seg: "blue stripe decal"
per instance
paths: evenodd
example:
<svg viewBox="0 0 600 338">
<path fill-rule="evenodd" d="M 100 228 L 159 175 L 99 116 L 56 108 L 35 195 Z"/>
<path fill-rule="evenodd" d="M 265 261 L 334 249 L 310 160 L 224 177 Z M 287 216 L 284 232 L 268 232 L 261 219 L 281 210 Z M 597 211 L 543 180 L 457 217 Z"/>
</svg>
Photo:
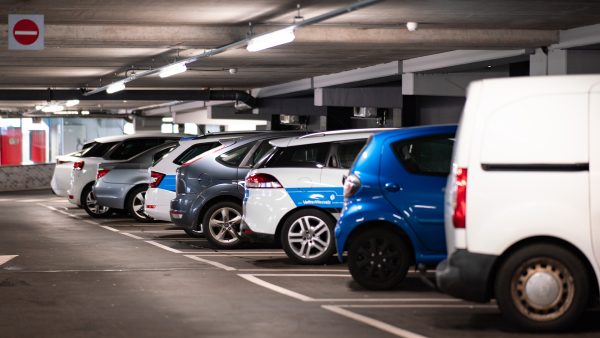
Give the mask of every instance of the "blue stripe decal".
<svg viewBox="0 0 600 338">
<path fill-rule="evenodd" d="M 343 197 L 343 187 L 315 187 L 313 188 L 286 188 L 287 193 L 289 194 L 296 206 L 316 206 L 326 208 L 342 208 L 344 200 Z"/>
<path fill-rule="evenodd" d="M 166 175 L 162 180 L 159 185 L 158 188 L 174 192 L 176 191 L 176 175 Z"/>
</svg>

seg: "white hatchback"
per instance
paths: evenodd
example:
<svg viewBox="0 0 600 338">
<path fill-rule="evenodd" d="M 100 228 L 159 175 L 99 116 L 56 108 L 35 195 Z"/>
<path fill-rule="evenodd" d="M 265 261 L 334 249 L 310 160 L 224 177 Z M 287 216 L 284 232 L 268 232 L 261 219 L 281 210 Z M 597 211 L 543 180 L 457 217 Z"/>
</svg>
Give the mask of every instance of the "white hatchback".
<svg viewBox="0 0 600 338">
<path fill-rule="evenodd" d="M 182 164 L 203 153 L 221 145 L 220 140 L 228 139 L 242 136 L 252 134 L 252 132 L 235 132 L 230 133 L 217 133 L 191 138 L 183 139 L 179 141 L 179 145 L 148 169 L 150 177 L 150 186 L 146 193 L 145 202 L 145 213 L 156 220 L 166 221 L 170 222 L 170 202 L 176 197 L 176 171 Z"/>
<path fill-rule="evenodd" d="M 302 264 L 321 264 L 327 261 L 335 252 L 334 227 L 343 204 L 343 180 L 356 157 L 372 134 L 390 129 L 379 128 L 337 131 L 317 133 L 299 137 L 276 140 L 269 142 L 276 147 L 264 157 L 246 177 L 241 236 L 252 241 L 280 241 L 287 255 L 293 260 Z"/>
</svg>

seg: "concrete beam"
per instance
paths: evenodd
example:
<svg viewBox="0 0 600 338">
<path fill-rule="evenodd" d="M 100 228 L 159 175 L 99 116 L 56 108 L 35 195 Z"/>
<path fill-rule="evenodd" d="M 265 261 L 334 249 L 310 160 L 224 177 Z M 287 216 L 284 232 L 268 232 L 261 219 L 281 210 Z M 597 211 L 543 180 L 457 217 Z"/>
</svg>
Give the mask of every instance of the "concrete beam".
<svg viewBox="0 0 600 338">
<path fill-rule="evenodd" d="M 397 108 L 402 107 L 402 89 L 399 87 L 368 87 L 364 88 L 315 88 L 314 102 L 315 106 L 357 107 Z"/>
<path fill-rule="evenodd" d="M 429 74 L 408 73 L 403 74 L 402 87 L 402 95 L 448 96 L 462 97 L 466 96 L 466 89 L 470 82 L 483 79 L 492 78 L 509 77 L 508 72 L 491 72 L 463 73 Z"/>
<path fill-rule="evenodd" d="M 309 91 L 313 89 L 313 79 L 308 77 L 307 79 L 303 79 L 286 83 L 260 88 L 255 89 L 252 91 L 252 95 L 257 98 L 264 98 L 271 97 L 293 93 L 300 93 L 305 91 Z"/>
<path fill-rule="evenodd" d="M 402 62 L 398 61 L 392 61 L 392 62 L 361 68 L 351 70 L 333 74 L 313 77 L 313 85 L 315 88 L 328 87 L 343 84 L 362 81 L 379 78 L 396 77 L 399 81 L 402 70 Z"/>
<path fill-rule="evenodd" d="M 514 57 L 529 54 L 534 50 L 518 49 L 516 50 L 458 50 L 430 55 L 406 60 L 402 61 L 402 68 L 404 73 L 412 73 L 428 71 L 452 67 L 462 65 L 487 61 Z"/>
<path fill-rule="evenodd" d="M 593 25 L 580 27 L 567 30 L 563 30 L 559 31 L 559 42 L 555 44 L 550 45 L 548 49 L 562 49 L 585 46 L 589 45 L 600 44 L 600 24 Z"/>
</svg>

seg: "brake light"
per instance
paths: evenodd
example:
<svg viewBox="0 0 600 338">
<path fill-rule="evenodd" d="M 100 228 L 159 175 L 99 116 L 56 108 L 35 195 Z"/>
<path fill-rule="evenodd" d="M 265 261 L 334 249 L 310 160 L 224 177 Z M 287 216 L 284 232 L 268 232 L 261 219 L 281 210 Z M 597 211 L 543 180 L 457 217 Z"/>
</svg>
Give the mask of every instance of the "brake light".
<svg viewBox="0 0 600 338">
<path fill-rule="evenodd" d="M 466 204 L 467 182 L 467 168 L 457 168 L 455 176 L 455 186 L 456 190 L 455 197 L 455 203 L 453 215 L 453 224 L 455 228 L 466 228 Z"/>
<path fill-rule="evenodd" d="M 96 180 L 98 180 L 107 174 L 111 170 L 107 169 L 98 169 L 97 172 Z"/>
<path fill-rule="evenodd" d="M 83 169 L 85 162 L 83 161 L 77 161 L 73 163 L 73 169 L 79 170 Z"/>
<path fill-rule="evenodd" d="M 152 171 L 151 170 L 150 177 L 151 175 L 150 183 L 150 187 L 153 188 L 157 188 L 165 176 L 166 175 L 158 172 Z"/>
<path fill-rule="evenodd" d="M 350 197 L 354 195 L 360 188 L 361 186 L 361 182 L 357 175 L 351 174 L 344 180 L 343 195 L 345 197 Z"/>
<path fill-rule="evenodd" d="M 193 158 L 182 164 L 182 166 L 188 166 L 199 160 L 203 158 L 209 154 L 214 153 L 224 148 L 226 146 L 222 145 L 221 146 L 214 148 L 203 153 Z"/>
<path fill-rule="evenodd" d="M 282 188 L 282 186 L 278 180 L 274 176 L 267 174 L 257 173 L 259 174 L 254 174 L 247 176 L 245 181 L 246 185 L 246 188 L 261 188 L 265 189 L 274 188 Z"/>
</svg>

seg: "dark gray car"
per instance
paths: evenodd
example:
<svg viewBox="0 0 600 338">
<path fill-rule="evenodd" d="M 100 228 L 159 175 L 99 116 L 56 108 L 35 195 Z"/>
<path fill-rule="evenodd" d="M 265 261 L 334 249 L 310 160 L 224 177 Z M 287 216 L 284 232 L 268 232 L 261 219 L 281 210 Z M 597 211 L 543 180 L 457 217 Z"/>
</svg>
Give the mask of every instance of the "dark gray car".
<svg viewBox="0 0 600 338">
<path fill-rule="evenodd" d="M 177 146 L 178 142 L 168 142 L 145 151 L 126 161 L 110 163 L 100 163 L 98 167 L 96 182 L 93 189 L 98 204 L 113 209 L 125 209 L 138 221 L 149 221 L 153 220 L 144 213 L 144 203 L 145 195 L 150 180 L 148 169 L 155 162 Z"/>
<path fill-rule="evenodd" d="M 178 226 L 183 227 L 187 234 L 193 237 L 198 237 L 205 235 L 208 240 L 219 248 L 233 248 L 239 245 L 241 241 L 237 233 L 242 219 L 242 202 L 244 191 L 243 183 L 246 175 L 255 163 L 273 147 L 268 142 L 274 139 L 302 135 L 308 132 L 289 131 L 287 132 L 271 132 L 227 141 L 220 147 L 201 155 L 178 168 L 176 183 L 176 197 L 171 203 L 171 219 Z"/>
</svg>

